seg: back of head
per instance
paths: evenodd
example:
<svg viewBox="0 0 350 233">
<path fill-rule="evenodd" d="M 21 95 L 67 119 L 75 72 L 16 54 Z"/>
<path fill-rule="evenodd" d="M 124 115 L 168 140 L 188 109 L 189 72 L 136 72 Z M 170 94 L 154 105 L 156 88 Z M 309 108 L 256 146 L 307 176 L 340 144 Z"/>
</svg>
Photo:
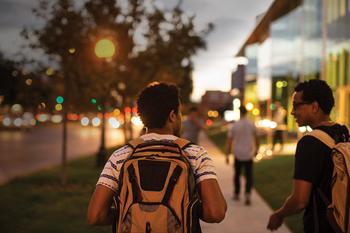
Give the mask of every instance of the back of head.
<svg viewBox="0 0 350 233">
<path fill-rule="evenodd" d="M 334 99 L 332 91 L 330 87 L 325 81 L 313 79 L 314 80 L 309 80 L 298 84 L 295 88 L 296 93 L 297 92 L 303 92 L 302 97 L 303 101 L 310 103 L 316 101 L 319 105 L 322 110 L 324 114 L 330 114 L 331 111 L 334 105 Z"/>
<path fill-rule="evenodd" d="M 173 109 L 175 113 L 178 113 L 180 104 L 179 91 L 178 87 L 175 85 L 167 83 L 160 83 L 156 82 L 149 85 L 141 91 L 139 95 L 137 100 L 138 112 L 145 126 L 150 129 L 155 128 L 163 128 L 165 125 L 168 118 L 169 114 Z"/>
</svg>

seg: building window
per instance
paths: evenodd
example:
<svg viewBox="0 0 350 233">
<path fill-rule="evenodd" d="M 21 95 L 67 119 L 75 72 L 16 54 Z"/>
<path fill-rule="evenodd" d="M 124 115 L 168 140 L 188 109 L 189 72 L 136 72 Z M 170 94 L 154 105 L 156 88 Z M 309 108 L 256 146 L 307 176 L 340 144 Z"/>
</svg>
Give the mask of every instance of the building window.
<svg viewBox="0 0 350 233">
<path fill-rule="evenodd" d="M 340 0 L 340 16 L 342 17 L 346 15 L 346 0 Z"/>
<path fill-rule="evenodd" d="M 350 83 L 350 47 L 347 51 L 346 49 L 346 64 L 345 69 L 346 69 L 345 73 L 346 79 L 346 85 L 349 85 Z"/>
<path fill-rule="evenodd" d="M 338 58 L 336 54 L 330 54 L 328 58 L 327 67 L 327 81 L 330 86 L 334 89 L 337 87 L 337 83 L 338 69 Z"/>
<path fill-rule="evenodd" d="M 345 85 L 345 78 L 346 62 L 346 50 L 344 49 L 342 50 L 341 51 L 339 57 L 339 79 L 338 84 L 341 86 Z"/>
<path fill-rule="evenodd" d="M 350 105 L 348 104 L 350 100 L 350 87 L 345 87 L 341 88 L 338 88 L 337 92 L 336 93 L 336 104 L 337 102 L 336 109 L 336 118 L 339 123 L 347 125 L 349 128 L 350 124 Z"/>
<path fill-rule="evenodd" d="M 338 13 L 340 12 L 339 9 L 340 7 L 339 0 L 334 0 L 333 2 L 334 6 L 333 11 L 334 9 L 334 20 L 340 19 L 339 18 L 340 14 Z"/>
<path fill-rule="evenodd" d="M 333 18 L 333 8 L 332 4 L 333 0 L 327 0 L 327 7 L 326 5 L 327 9 L 327 23 L 330 24 L 332 22 Z"/>
</svg>

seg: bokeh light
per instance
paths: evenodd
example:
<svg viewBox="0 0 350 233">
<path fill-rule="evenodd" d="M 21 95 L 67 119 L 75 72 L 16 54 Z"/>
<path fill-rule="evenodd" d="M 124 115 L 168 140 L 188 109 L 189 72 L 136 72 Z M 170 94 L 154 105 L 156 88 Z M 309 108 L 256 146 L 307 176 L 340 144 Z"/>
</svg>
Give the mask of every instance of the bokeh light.
<svg viewBox="0 0 350 233">
<path fill-rule="evenodd" d="M 57 111 L 61 111 L 63 108 L 62 104 L 56 104 L 55 107 L 56 112 Z"/>
<path fill-rule="evenodd" d="M 54 123 L 61 123 L 62 121 L 62 116 L 57 114 L 55 116 L 54 114 L 51 118 L 51 121 Z"/>
<path fill-rule="evenodd" d="M 75 48 L 69 48 L 69 50 L 68 50 L 70 54 L 74 54 L 76 50 Z"/>
<path fill-rule="evenodd" d="M 18 117 L 18 118 L 15 119 L 13 123 L 14 125 L 14 126 L 18 127 L 22 126 L 23 119 L 22 121 L 22 119 Z"/>
<path fill-rule="evenodd" d="M 120 122 L 114 117 L 110 117 L 108 121 L 112 128 L 119 128 L 120 126 Z"/>
<path fill-rule="evenodd" d="M 64 102 L 64 98 L 62 96 L 58 96 L 56 99 L 56 101 L 58 104 L 62 104 Z"/>
<path fill-rule="evenodd" d="M 32 79 L 28 79 L 25 81 L 26 85 L 30 86 L 32 83 Z"/>
<path fill-rule="evenodd" d="M 134 116 L 131 118 L 131 122 L 136 126 L 143 126 L 143 123 L 140 117 L 138 116 Z"/>
<path fill-rule="evenodd" d="M 10 117 L 6 117 L 2 120 L 4 121 L 2 122 L 4 126 L 10 126 L 12 122 Z"/>
<path fill-rule="evenodd" d="M 113 56 L 115 52 L 115 47 L 112 41 L 107 39 L 100 39 L 96 44 L 95 49 L 95 53 L 97 57 L 102 58 L 108 58 Z"/>
<path fill-rule="evenodd" d="M 92 120 L 92 125 L 96 127 L 100 125 L 101 124 L 101 120 L 97 117 L 94 117 Z"/>
<path fill-rule="evenodd" d="M 245 106 L 248 111 L 249 111 L 253 110 L 254 106 L 253 104 L 249 102 L 250 103 L 245 104 L 247 105 Z"/>
<path fill-rule="evenodd" d="M 81 120 L 81 125 L 86 126 L 88 126 L 89 122 L 89 119 L 87 117 L 83 117 Z"/>
<path fill-rule="evenodd" d="M 46 75 L 49 76 L 53 75 L 54 74 L 54 70 L 50 67 L 46 70 Z"/>
</svg>

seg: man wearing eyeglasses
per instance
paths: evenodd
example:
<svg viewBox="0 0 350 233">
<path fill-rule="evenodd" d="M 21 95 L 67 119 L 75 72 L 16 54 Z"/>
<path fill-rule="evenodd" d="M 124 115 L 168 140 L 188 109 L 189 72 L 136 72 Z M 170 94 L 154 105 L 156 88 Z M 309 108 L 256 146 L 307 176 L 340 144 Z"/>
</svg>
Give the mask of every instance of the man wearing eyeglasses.
<svg viewBox="0 0 350 233">
<path fill-rule="evenodd" d="M 334 232 L 327 220 L 326 211 L 326 204 L 322 201 L 320 196 L 315 189 L 318 188 L 326 195 L 328 199 L 331 198 L 331 186 L 333 167 L 333 163 L 331 157 L 331 149 L 315 137 L 308 135 L 301 138 L 298 142 L 295 155 L 295 166 L 292 192 L 281 207 L 274 212 L 270 217 L 267 228 L 272 231 L 278 229 L 281 225 L 285 217 L 293 215 L 305 210 L 303 220 L 305 233 L 312 233 L 316 232 L 323 233 L 332 233 Z M 348 129 L 345 127 L 330 120 L 330 113 L 334 105 L 334 99 L 332 91 L 328 84 L 324 81 L 320 80 L 309 80 L 298 84 L 293 95 L 293 108 L 291 113 L 294 117 L 299 126 L 309 126 L 313 129 L 318 129 L 324 131 L 335 140 L 340 139 L 348 138 Z"/>
</svg>

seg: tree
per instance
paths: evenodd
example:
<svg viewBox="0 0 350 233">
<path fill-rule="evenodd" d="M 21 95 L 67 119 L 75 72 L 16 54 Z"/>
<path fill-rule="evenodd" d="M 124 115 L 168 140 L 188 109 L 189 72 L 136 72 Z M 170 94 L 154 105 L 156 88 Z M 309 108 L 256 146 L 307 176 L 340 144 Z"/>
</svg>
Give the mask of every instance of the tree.
<svg viewBox="0 0 350 233">
<path fill-rule="evenodd" d="M 78 60 L 82 55 L 80 52 L 84 46 L 84 38 L 86 29 L 83 18 L 80 11 L 74 10 L 71 0 L 58 0 L 50 6 L 49 1 L 40 1 L 38 8 L 32 10 L 37 17 L 42 19 L 45 23 L 44 27 L 38 29 L 34 28 L 24 30 L 22 34 L 29 41 L 29 45 L 34 49 L 42 49 L 51 61 L 59 65 L 58 77 L 61 77 L 63 95 L 65 100 L 63 111 L 62 166 L 62 172 L 61 181 L 64 186 L 67 181 L 66 168 L 67 146 L 67 112 L 79 102 L 75 101 L 80 97 L 77 93 L 81 82 L 81 70 L 83 67 Z"/>
<path fill-rule="evenodd" d="M 191 58 L 197 50 L 206 48 L 204 38 L 210 31 L 213 25 L 209 25 L 203 32 L 196 32 L 193 22 L 195 17 L 187 17 L 180 8 L 180 3 L 171 10 L 161 10 L 157 8 L 154 2 L 148 3 L 141 0 L 129 0 L 126 4 L 113 0 L 89 0 L 81 7 L 74 6 L 71 0 L 58 0 L 53 3 L 47 0 L 41 0 L 39 5 L 33 12 L 45 22 L 42 28 L 27 30 L 23 35 L 34 43 L 30 43 L 33 48 L 41 48 L 53 60 L 58 64 L 59 73 L 63 76 L 66 104 L 64 111 L 68 111 L 68 107 L 81 108 L 78 103 L 87 103 L 90 98 L 94 97 L 100 105 L 100 110 L 104 116 L 108 106 L 118 106 L 123 109 L 127 106 L 132 106 L 136 95 L 146 84 L 152 81 L 170 81 L 178 84 L 182 89 L 183 99 L 188 102 L 192 87 L 192 73 L 193 67 Z M 101 38 L 108 38 L 116 44 L 117 54 L 107 61 L 96 58 L 93 50 L 95 43 Z M 117 93 L 121 102 L 117 103 L 110 93 Z M 128 133 L 124 125 L 126 141 L 131 133 Z M 100 165 L 104 163 L 105 157 L 97 160 Z M 126 118 L 125 125 L 130 125 L 130 119 Z M 102 127 L 102 135 L 104 135 L 104 127 Z"/>
</svg>

